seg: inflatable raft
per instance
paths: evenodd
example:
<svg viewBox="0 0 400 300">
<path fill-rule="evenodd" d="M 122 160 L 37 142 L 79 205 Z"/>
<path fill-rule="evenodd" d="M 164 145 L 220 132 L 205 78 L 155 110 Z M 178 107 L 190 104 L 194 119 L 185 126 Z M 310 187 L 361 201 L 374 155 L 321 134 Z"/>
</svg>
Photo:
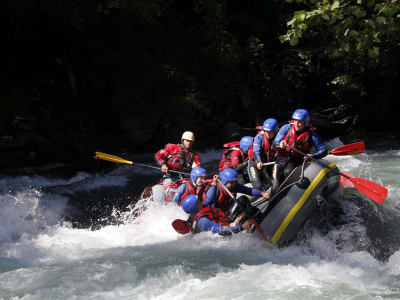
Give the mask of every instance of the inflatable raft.
<svg viewBox="0 0 400 300">
<path fill-rule="evenodd" d="M 243 211 L 244 205 L 249 204 L 251 205 L 250 209 L 252 216 L 258 225 L 252 232 L 263 239 L 267 239 L 270 243 L 281 246 L 289 242 L 295 238 L 297 233 L 303 224 L 309 217 L 323 199 L 324 199 L 339 186 L 340 179 L 339 172 L 335 164 L 325 160 L 320 160 L 331 168 L 324 167 L 320 164 L 313 161 L 305 163 L 301 166 L 294 169 L 281 185 L 273 198 L 269 201 L 263 198 L 252 197 L 238 193 L 237 199 L 247 204 L 239 206 L 239 204 L 232 201 L 231 214 L 237 214 Z M 165 203 L 166 199 L 161 180 L 155 184 L 146 188 L 142 193 L 141 198 L 151 201 L 156 201 L 160 203 Z M 242 201 L 245 196 L 248 200 Z"/>
</svg>

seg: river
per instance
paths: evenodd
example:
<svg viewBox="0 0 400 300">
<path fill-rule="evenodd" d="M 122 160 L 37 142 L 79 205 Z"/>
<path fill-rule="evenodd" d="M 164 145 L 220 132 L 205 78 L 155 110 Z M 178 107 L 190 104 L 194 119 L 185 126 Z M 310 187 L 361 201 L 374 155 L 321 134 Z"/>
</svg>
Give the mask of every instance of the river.
<svg viewBox="0 0 400 300">
<path fill-rule="evenodd" d="M 63 166 L 50 166 L 39 169 L 22 169 L 4 172 L 0 171 L 0 299 L 252 299 L 400 299 L 400 235 L 396 232 L 400 226 L 400 146 L 397 138 L 388 136 L 382 141 L 366 141 L 366 152 L 360 155 L 339 157 L 330 155 L 327 159 L 336 163 L 340 170 L 385 186 L 389 191 L 387 199 L 378 205 L 353 188 L 332 194 L 304 225 L 295 241 L 283 248 L 270 249 L 254 235 L 243 232 L 230 238 L 225 238 L 207 233 L 183 236 L 175 232 L 171 226 L 171 221 L 177 218 L 185 219 L 185 213 L 177 206 L 152 203 L 137 218 L 135 213 L 136 203 L 142 189 L 159 178 L 158 171 L 135 166 L 99 161 L 99 171 L 91 174 L 79 171 L 72 176 L 55 176 L 51 169 Z M 214 169 L 222 151 L 211 150 L 199 154 L 207 169 Z M 127 152 L 123 157 L 133 161 L 151 163 L 151 154 L 136 155 Z M 342 140 L 334 139 L 327 143 L 330 149 L 343 145 Z"/>
</svg>

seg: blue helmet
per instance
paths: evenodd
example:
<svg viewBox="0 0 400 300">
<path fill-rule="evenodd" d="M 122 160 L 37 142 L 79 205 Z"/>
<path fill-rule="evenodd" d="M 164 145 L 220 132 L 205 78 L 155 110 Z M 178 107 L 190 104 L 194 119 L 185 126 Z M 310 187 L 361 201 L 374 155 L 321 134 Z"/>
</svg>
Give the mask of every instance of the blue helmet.
<svg viewBox="0 0 400 300">
<path fill-rule="evenodd" d="M 293 113 L 292 118 L 294 120 L 299 120 L 304 121 L 304 122 L 307 127 L 308 124 L 309 126 L 310 118 L 308 111 L 304 109 L 298 109 Z"/>
<path fill-rule="evenodd" d="M 228 182 L 236 180 L 237 176 L 238 178 L 238 174 L 234 169 L 230 168 L 227 168 L 219 173 L 220 178 L 222 182 L 224 185 Z"/>
<path fill-rule="evenodd" d="M 205 176 L 206 174 L 206 170 L 202 168 L 198 167 L 196 167 L 192 169 L 190 174 L 190 178 L 192 182 L 195 182 L 198 177 L 201 176 Z"/>
<path fill-rule="evenodd" d="M 262 125 L 263 130 L 275 132 L 273 133 L 277 134 L 278 130 L 278 124 L 277 120 L 273 118 L 269 118 L 264 121 L 263 126 Z"/>
<path fill-rule="evenodd" d="M 244 151 L 248 151 L 249 147 L 252 145 L 253 141 L 253 137 L 247 136 L 245 136 L 241 138 L 240 143 L 240 148 L 244 150 Z"/>
<path fill-rule="evenodd" d="M 182 201 L 181 205 L 184 211 L 189 214 L 195 213 L 198 211 L 197 204 L 197 196 L 194 194 L 190 194 Z"/>
</svg>

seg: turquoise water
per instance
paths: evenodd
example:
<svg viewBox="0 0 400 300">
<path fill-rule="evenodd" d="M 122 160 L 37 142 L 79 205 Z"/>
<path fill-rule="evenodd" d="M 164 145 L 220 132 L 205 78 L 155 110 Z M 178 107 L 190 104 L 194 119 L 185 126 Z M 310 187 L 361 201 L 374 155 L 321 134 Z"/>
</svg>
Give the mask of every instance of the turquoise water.
<svg viewBox="0 0 400 300">
<path fill-rule="evenodd" d="M 47 177 L 34 172 L 29 175 L 8 175 L 0 175 L 0 299 L 187 299 L 191 296 L 195 299 L 400 299 L 400 241 L 398 231 L 400 223 L 400 147 L 396 149 L 395 143 L 389 141 L 372 148 L 367 145 L 367 152 L 359 156 L 329 157 L 341 170 L 383 185 L 389 189 L 389 195 L 383 204 L 378 205 L 352 188 L 331 195 L 323 207 L 310 218 L 293 243 L 282 249 L 268 249 L 260 239 L 243 232 L 228 239 L 206 233 L 193 236 L 183 236 L 176 233 L 170 225 L 172 220 L 186 217 L 181 209 L 173 205 L 147 204 L 148 208 L 137 218 L 133 217 L 138 196 L 145 185 L 158 179 L 159 174 L 149 169 L 115 164 L 112 169 L 95 174 L 79 173 L 70 178 Z M 221 156 L 221 151 L 208 151 L 200 155 L 209 170 Z M 343 144 L 338 138 L 327 143 L 331 149 Z M 127 154 L 128 159 L 144 159 Z"/>
</svg>

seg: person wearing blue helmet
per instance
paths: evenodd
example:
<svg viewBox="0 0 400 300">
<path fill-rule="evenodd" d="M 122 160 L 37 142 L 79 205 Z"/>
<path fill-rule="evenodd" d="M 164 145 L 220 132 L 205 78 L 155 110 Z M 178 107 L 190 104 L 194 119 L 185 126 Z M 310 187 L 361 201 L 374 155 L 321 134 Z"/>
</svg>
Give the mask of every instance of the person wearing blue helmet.
<svg viewBox="0 0 400 300">
<path fill-rule="evenodd" d="M 264 122 L 261 130 L 256 136 L 254 140 L 253 147 L 253 151 L 249 155 L 248 174 L 251 182 L 254 188 L 258 189 L 267 190 L 271 185 L 271 179 L 272 175 L 273 165 L 265 165 L 268 163 L 273 163 L 275 160 L 277 155 L 277 151 L 272 147 L 272 143 L 275 137 L 278 132 L 278 123 L 276 119 L 272 118 L 267 118 Z"/>
<path fill-rule="evenodd" d="M 269 194 L 263 191 L 240 184 L 236 182 L 238 174 L 235 170 L 231 168 L 227 168 L 219 173 L 219 175 L 214 175 L 212 181 L 208 183 L 203 192 L 198 195 L 202 201 L 204 206 L 210 205 L 220 209 L 227 212 L 233 203 L 231 202 L 234 201 L 226 190 L 227 188 L 234 196 L 238 192 L 248 195 L 255 196 L 261 196 L 267 199 L 269 198 Z"/>
<path fill-rule="evenodd" d="M 319 159 L 325 157 L 328 153 L 327 149 L 322 140 L 315 131 L 316 128 L 310 124 L 310 117 L 309 112 L 305 109 L 296 109 L 292 115 L 292 120 L 280 129 L 273 143 L 276 148 L 280 149 L 276 163 L 273 170 L 272 191 L 275 192 L 284 179 L 296 167 L 302 164 L 304 159 L 299 153 L 286 147 L 288 145 L 305 153 L 314 158 Z M 311 153 L 313 148 L 317 150 L 313 153 Z"/>
<path fill-rule="evenodd" d="M 192 194 L 196 194 L 199 189 L 204 181 L 206 177 L 206 170 L 203 168 L 198 167 L 194 167 L 191 172 L 190 175 L 190 180 L 186 179 L 182 180 L 182 182 L 177 190 L 175 190 L 173 194 L 169 192 L 169 195 L 173 195 L 173 202 L 179 205 L 181 205 L 182 200 L 186 198 L 188 195 Z M 169 196 L 166 201 L 169 202 Z"/>
<path fill-rule="evenodd" d="M 228 168 L 232 168 L 239 174 L 237 180 L 241 184 L 245 184 L 248 180 L 247 172 L 248 158 L 248 154 L 252 147 L 253 141 L 253 137 L 249 136 L 245 136 L 241 138 L 240 142 L 234 142 L 223 145 L 228 148 L 228 149 L 223 152 L 221 160 L 219 164 L 219 171 L 222 171 Z"/>
<path fill-rule="evenodd" d="M 240 224 L 240 219 L 238 219 L 231 225 L 229 224 L 229 220 L 225 212 L 218 208 L 211 206 L 204 206 L 197 196 L 192 194 L 186 197 L 182 202 L 182 207 L 184 211 L 190 215 L 187 222 L 191 227 L 191 232 L 196 233 L 207 231 L 225 236 L 229 236 L 233 233 L 237 233 L 244 230 L 250 230 L 252 223 L 248 220 Z"/>
</svg>

